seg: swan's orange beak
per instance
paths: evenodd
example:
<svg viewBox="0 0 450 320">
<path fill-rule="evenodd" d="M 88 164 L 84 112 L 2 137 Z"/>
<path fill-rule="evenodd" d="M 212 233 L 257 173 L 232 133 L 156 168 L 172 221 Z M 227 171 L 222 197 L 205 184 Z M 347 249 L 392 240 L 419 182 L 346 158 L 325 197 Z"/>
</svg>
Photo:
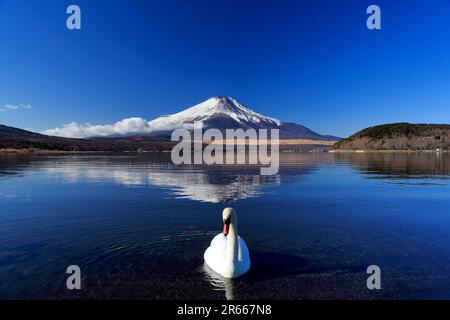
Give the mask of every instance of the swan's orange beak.
<svg viewBox="0 0 450 320">
<path fill-rule="evenodd" d="M 227 224 L 225 223 L 223 228 L 223 232 L 224 236 L 228 236 L 227 235 L 229 232 L 229 224 Z"/>
</svg>

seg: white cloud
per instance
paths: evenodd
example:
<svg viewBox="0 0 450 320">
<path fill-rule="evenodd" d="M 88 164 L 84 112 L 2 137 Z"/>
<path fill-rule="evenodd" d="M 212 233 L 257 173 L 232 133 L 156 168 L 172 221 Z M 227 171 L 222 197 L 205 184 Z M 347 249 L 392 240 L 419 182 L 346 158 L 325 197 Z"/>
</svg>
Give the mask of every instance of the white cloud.
<svg viewBox="0 0 450 320">
<path fill-rule="evenodd" d="M 27 110 L 32 108 L 32 105 L 28 104 L 15 104 L 17 105 L 10 104 L 6 104 L 1 106 L 0 107 L 0 111 L 5 112 L 3 111 L 20 110 Z"/>
<path fill-rule="evenodd" d="M 138 117 L 127 118 L 110 125 L 92 125 L 88 123 L 82 124 L 75 122 L 64 124 L 59 128 L 48 129 L 41 132 L 43 134 L 54 136 L 73 138 L 106 137 L 106 136 L 123 135 L 136 135 L 159 131 L 170 131 L 179 128 L 193 129 L 193 123 L 185 123 L 182 121 L 177 121 L 167 122 L 165 115 L 151 121 Z"/>
<path fill-rule="evenodd" d="M 57 128 L 44 130 L 42 133 L 48 135 L 64 137 L 75 138 L 97 137 L 101 137 L 115 135 L 138 134 L 148 133 L 155 130 L 145 119 L 138 117 L 134 117 L 130 118 L 124 119 L 111 125 L 99 125 L 81 124 L 74 122 L 62 125 L 62 128 Z"/>
</svg>

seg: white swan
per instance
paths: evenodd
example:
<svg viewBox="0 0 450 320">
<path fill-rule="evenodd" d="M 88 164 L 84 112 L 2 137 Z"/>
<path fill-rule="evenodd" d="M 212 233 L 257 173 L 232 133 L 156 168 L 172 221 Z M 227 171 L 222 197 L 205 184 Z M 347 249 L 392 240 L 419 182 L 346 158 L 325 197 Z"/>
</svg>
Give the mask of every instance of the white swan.
<svg viewBox="0 0 450 320">
<path fill-rule="evenodd" d="M 223 221 L 224 223 L 223 232 L 214 237 L 204 254 L 205 263 L 214 271 L 226 278 L 237 278 L 249 270 L 250 266 L 250 260 L 248 248 L 244 240 L 238 235 L 237 224 L 237 215 L 233 208 L 225 208 L 223 211 Z"/>
</svg>

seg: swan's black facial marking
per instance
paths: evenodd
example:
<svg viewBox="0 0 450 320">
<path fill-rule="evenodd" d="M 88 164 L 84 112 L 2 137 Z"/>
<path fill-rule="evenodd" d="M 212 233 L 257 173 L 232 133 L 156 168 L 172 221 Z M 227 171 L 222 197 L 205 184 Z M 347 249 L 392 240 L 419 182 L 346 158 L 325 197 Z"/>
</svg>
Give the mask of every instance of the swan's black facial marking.
<svg viewBox="0 0 450 320">
<path fill-rule="evenodd" d="M 231 217 L 229 217 L 224 220 L 224 224 L 229 225 L 231 222 Z"/>
</svg>

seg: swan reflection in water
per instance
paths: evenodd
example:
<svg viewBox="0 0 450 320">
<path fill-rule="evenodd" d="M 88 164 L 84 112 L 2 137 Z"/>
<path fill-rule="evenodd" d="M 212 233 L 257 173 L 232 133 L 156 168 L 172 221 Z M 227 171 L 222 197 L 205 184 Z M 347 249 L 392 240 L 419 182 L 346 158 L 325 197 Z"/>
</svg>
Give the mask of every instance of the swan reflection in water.
<svg viewBox="0 0 450 320">
<path fill-rule="evenodd" d="M 233 281 L 233 279 L 225 278 L 211 269 L 205 262 L 201 267 L 201 271 L 205 274 L 205 280 L 211 284 L 212 288 L 216 291 L 220 291 L 225 293 L 225 298 L 228 300 L 235 300 L 235 289 L 236 281 Z"/>
</svg>

